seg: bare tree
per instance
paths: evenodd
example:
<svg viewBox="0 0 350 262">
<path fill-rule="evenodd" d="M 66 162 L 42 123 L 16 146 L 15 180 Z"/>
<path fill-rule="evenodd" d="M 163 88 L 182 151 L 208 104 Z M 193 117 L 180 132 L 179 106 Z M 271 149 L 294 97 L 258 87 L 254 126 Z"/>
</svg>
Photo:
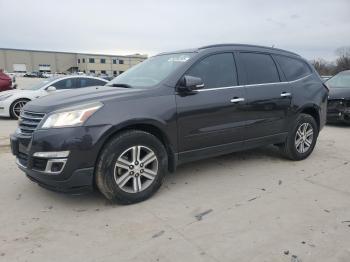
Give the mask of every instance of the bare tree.
<svg viewBox="0 0 350 262">
<path fill-rule="evenodd" d="M 312 60 L 311 63 L 319 74 L 322 75 L 330 75 L 334 74 L 335 67 L 334 66 L 334 65 L 321 58 L 317 58 L 319 59 Z"/>
<path fill-rule="evenodd" d="M 336 50 L 336 55 L 337 53 L 338 57 L 336 60 L 336 73 L 346 70 L 350 70 L 350 46 L 346 46 L 348 47 L 341 47 Z"/>
</svg>

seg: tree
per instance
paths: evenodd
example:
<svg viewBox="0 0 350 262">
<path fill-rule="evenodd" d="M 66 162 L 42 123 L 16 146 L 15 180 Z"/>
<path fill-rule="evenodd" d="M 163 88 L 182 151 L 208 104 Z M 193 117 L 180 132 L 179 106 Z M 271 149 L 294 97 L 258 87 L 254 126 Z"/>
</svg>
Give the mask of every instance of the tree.
<svg viewBox="0 0 350 262">
<path fill-rule="evenodd" d="M 333 75 L 334 73 L 334 65 L 321 58 L 317 58 L 319 59 L 312 60 L 311 63 L 319 74 L 321 75 L 325 75 L 325 76 L 329 75 Z"/>
<path fill-rule="evenodd" d="M 336 60 L 336 73 L 346 70 L 350 70 L 350 46 L 346 47 L 341 47 L 336 50 L 336 55 L 337 53 L 338 57 Z"/>
</svg>

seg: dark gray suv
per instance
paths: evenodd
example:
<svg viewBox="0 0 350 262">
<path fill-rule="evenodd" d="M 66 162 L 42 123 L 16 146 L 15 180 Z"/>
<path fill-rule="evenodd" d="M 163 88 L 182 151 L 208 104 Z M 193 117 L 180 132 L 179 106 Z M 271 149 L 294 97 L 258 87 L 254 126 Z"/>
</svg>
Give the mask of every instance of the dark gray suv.
<svg viewBox="0 0 350 262">
<path fill-rule="evenodd" d="M 296 54 L 273 48 L 245 45 L 232 44 L 207 46 L 195 49 L 160 54 L 150 58 L 117 77 L 104 87 L 90 87 L 44 97 L 27 104 L 22 111 L 18 129 L 11 137 L 12 150 L 19 166 L 29 178 L 44 187 L 58 191 L 79 193 L 96 187 L 110 200 L 122 203 L 133 203 L 147 199 L 159 188 L 166 173 L 173 172 L 179 164 L 200 159 L 271 144 L 277 145 L 288 159 L 301 160 L 309 156 L 314 149 L 319 132 L 325 124 L 328 92 L 319 76 L 308 62 Z"/>
</svg>

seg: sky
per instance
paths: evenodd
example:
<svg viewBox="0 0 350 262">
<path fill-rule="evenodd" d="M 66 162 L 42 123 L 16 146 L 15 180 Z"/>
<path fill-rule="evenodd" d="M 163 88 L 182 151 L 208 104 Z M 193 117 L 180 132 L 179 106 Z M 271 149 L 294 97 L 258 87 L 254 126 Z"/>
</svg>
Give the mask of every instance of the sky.
<svg viewBox="0 0 350 262">
<path fill-rule="evenodd" d="M 160 52 L 199 47 L 210 44 L 229 43 L 255 44 L 280 48 L 295 52 L 308 59 L 322 58 L 331 61 L 336 57 L 335 50 L 340 47 L 350 46 L 350 0 L 230 0 L 174 0 L 170 1 L 166 0 L 101 0 L 97 1 L 85 0 L 40 0 L 0 0 L 0 47 L 9 48 L 112 54 L 123 55 L 137 53 L 152 55 Z"/>
</svg>

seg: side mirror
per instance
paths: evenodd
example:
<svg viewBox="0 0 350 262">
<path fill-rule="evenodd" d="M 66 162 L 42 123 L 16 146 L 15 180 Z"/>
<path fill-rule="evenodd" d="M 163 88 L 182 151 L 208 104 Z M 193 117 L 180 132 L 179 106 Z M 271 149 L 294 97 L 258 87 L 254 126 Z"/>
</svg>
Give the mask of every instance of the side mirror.
<svg viewBox="0 0 350 262">
<path fill-rule="evenodd" d="M 197 77 L 190 76 L 186 74 L 180 82 L 180 84 L 178 88 L 179 91 L 188 92 L 192 92 L 201 89 L 205 86 L 203 81 L 201 78 Z"/>
<path fill-rule="evenodd" d="M 45 90 L 48 92 L 52 92 L 56 91 L 56 88 L 54 86 L 50 86 Z"/>
</svg>

